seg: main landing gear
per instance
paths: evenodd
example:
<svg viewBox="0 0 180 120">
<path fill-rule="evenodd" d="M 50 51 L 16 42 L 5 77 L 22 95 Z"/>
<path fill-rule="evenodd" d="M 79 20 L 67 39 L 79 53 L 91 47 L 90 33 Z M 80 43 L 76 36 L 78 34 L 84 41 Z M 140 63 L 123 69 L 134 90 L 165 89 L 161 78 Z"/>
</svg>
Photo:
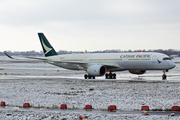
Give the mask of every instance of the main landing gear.
<svg viewBox="0 0 180 120">
<path fill-rule="evenodd" d="M 110 73 L 106 73 L 105 76 L 106 79 L 116 79 L 116 74 L 114 73 L 113 75 L 110 71 Z"/>
<path fill-rule="evenodd" d="M 167 80 L 167 77 L 165 71 L 163 71 L 162 80 Z M 167 70 L 167 72 L 168 72 L 168 71 Z"/>
<path fill-rule="evenodd" d="M 110 71 L 110 73 L 106 73 L 105 76 L 106 79 L 116 79 L 116 74 L 114 72 L 113 75 Z M 84 79 L 95 79 L 95 76 L 91 76 L 87 74 L 85 74 L 84 77 Z"/>
<path fill-rule="evenodd" d="M 95 79 L 95 76 L 91 76 L 86 74 L 84 76 L 85 79 Z"/>
</svg>

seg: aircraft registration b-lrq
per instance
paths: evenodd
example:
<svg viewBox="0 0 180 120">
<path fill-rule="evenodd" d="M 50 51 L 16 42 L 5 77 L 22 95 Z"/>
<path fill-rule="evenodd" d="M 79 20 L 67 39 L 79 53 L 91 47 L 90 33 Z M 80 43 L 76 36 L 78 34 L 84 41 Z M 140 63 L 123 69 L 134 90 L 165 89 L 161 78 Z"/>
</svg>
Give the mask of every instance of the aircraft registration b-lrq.
<svg viewBox="0 0 180 120">
<path fill-rule="evenodd" d="M 116 73 L 112 74 L 112 72 L 119 71 L 123 71 L 128 70 L 130 73 L 135 74 L 143 74 L 148 70 L 159 70 L 168 71 L 168 70 L 173 68 L 176 66 L 169 56 L 166 55 L 161 53 L 152 52 L 148 52 L 138 53 L 139 52 L 131 53 L 96 53 L 74 54 L 70 54 L 58 55 L 54 49 L 46 38 L 43 33 L 38 33 L 39 38 L 45 55 L 45 57 L 41 58 L 28 57 L 28 58 L 41 60 L 49 63 L 66 69 L 75 70 L 83 70 L 87 72 L 84 76 L 85 79 L 95 79 L 96 76 L 101 76 L 105 75 L 106 79 L 116 79 Z M 12 58 L 12 57 L 8 55 L 5 53 L 8 57 Z"/>
</svg>

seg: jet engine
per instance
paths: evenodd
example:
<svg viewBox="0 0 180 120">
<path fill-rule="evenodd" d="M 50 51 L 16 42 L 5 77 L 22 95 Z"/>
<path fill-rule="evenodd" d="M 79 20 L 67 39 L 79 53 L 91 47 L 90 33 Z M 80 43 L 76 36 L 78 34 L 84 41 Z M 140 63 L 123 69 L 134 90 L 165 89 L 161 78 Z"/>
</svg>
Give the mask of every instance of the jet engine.
<svg viewBox="0 0 180 120">
<path fill-rule="evenodd" d="M 142 74 L 143 74 L 147 71 L 145 70 L 129 70 L 130 73 L 135 74 L 139 74 L 137 75 Z"/>
<path fill-rule="evenodd" d="M 87 69 L 87 71 L 88 75 L 93 76 L 103 76 L 106 72 L 106 67 L 102 65 L 91 65 L 93 66 L 89 66 Z"/>
</svg>

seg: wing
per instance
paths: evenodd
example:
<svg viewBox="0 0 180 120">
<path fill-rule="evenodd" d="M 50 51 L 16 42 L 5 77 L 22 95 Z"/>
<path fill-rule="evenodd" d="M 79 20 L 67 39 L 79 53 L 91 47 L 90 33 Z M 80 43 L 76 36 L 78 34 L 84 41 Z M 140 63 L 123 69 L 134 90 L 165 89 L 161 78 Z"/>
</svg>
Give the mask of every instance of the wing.
<svg viewBox="0 0 180 120">
<path fill-rule="evenodd" d="M 88 67 L 92 65 L 102 65 L 106 67 L 108 71 L 113 71 L 117 69 L 121 69 L 121 68 L 118 64 L 114 63 L 102 62 L 97 62 L 83 61 L 78 61 L 80 62 L 76 61 L 57 61 L 49 60 L 48 63 L 55 65 L 59 66 L 58 65 L 58 64 L 62 64 L 75 65 L 80 67 L 84 70 L 87 70 Z"/>
</svg>

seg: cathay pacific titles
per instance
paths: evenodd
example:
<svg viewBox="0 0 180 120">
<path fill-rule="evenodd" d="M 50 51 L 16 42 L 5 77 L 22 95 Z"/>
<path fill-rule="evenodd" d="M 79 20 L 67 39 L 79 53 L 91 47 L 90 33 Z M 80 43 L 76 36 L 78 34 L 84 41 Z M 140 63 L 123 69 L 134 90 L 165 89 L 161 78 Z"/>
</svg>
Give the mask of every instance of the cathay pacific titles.
<svg viewBox="0 0 180 120">
<path fill-rule="evenodd" d="M 149 54 L 145 54 L 141 55 L 121 55 L 120 58 L 151 58 L 151 55 Z"/>
</svg>

